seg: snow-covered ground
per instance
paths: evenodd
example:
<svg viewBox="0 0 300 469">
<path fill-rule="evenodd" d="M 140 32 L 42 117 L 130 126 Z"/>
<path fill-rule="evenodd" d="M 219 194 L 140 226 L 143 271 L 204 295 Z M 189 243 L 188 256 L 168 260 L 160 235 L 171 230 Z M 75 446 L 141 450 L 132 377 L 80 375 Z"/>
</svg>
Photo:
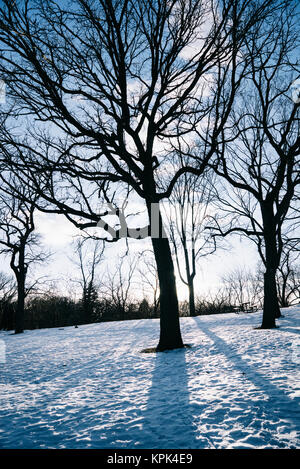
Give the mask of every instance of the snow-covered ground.
<svg viewBox="0 0 300 469">
<path fill-rule="evenodd" d="M 156 354 L 140 353 L 141 349 L 156 345 L 159 332 L 159 320 L 144 320 L 104 323 L 58 329 L 27 331 L 22 335 L 0 332 L 0 345 L 6 346 L 6 362 L 0 364 L 0 448 L 237 448 L 300 448 L 300 417 L 299 408 L 300 392 L 299 375 L 300 353 L 300 306 L 284 310 L 285 317 L 278 321 L 279 328 L 275 330 L 253 330 L 261 321 L 261 313 L 205 316 L 181 319 L 184 342 L 193 345 L 188 349 Z"/>
</svg>

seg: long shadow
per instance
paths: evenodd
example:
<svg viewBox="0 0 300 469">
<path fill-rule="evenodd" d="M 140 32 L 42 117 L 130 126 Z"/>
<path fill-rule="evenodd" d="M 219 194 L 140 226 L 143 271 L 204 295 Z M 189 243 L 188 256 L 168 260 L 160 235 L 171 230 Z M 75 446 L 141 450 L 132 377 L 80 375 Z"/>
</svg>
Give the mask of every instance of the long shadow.
<svg viewBox="0 0 300 469">
<path fill-rule="evenodd" d="M 283 324 L 284 325 L 279 325 L 278 330 L 280 330 L 280 332 L 288 332 L 293 334 L 299 337 L 300 339 L 300 329 L 295 328 L 286 326 Z"/>
<path fill-rule="evenodd" d="M 186 359 L 187 349 L 181 349 L 176 351 L 156 354 L 151 387 L 148 396 L 148 400 L 146 409 L 143 413 L 143 420 L 144 448 L 160 448 L 164 449 L 183 448 L 188 449 L 197 448 L 199 444 L 196 439 L 195 434 L 196 429 L 194 425 L 189 401 L 188 378 Z"/>
<path fill-rule="evenodd" d="M 153 358 L 155 362 L 150 389 L 144 398 L 138 387 L 134 388 L 124 377 L 124 382 L 116 383 L 116 393 L 124 392 L 124 399 L 113 401 L 114 395 L 108 394 L 112 399 L 112 404 L 109 408 L 101 409 L 99 398 L 102 393 L 98 386 L 86 391 L 90 398 L 81 406 L 71 400 L 67 403 L 60 400 L 62 391 L 65 396 L 69 390 L 78 386 L 80 392 L 80 382 L 91 377 L 90 373 L 93 360 L 86 369 L 80 371 L 78 367 L 68 375 L 69 383 L 64 382 L 58 382 L 54 389 L 45 390 L 45 394 L 39 396 L 28 409 L 24 409 L 16 414 L 13 410 L 4 414 L 7 428 L 9 418 L 13 423 L 13 427 L 4 438 L 0 438 L 0 447 L 14 447 L 37 448 L 42 446 L 47 447 L 85 448 L 89 447 L 104 448 L 195 448 L 197 444 L 189 400 L 188 381 L 186 359 L 187 350 L 183 349 L 177 351 L 156 354 Z M 52 404 L 54 410 L 49 412 L 47 408 L 42 408 L 43 402 Z"/>
<path fill-rule="evenodd" d="M 235 353 L 233 349 L 221 338 L 210 329 L 206 324 L 195 317 L 194 319 L 200 329 L 213 341 L 220 352 L 226 356 L 231 364 L 239 371 L 245 374 L 245 377 L 255 385 L 259 389 L 268 396 L 268 402 L 272 403 L 272 407 L 277 416 L 290 421 L 294 426 L 299 428 L 300 420 L 299 403 L 296 399 L 292 399 L 279 388 L 259 372 L 244 359 Z M 266 408 L 266 412 L 270 413 L 272 409 Z M 281 408 L 283 404 L 285 408 Z"/>
</svg>

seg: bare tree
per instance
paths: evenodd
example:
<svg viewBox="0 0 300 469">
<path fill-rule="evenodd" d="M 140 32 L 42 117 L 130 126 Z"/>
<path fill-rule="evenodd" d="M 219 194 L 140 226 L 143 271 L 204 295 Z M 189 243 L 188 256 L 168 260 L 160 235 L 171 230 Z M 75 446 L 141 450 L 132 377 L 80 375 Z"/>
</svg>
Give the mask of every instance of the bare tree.
<svg viewBox="0 0 300 469">
<path fill-rule="evenodd" d="M 32 290 L 39 280 L 35 280 L 30 287 L 26 287 L 26 280 L 29 267 L 37 263 L 43 262 L 49 257 L 49 253 L 44 253 L 40 248 L 40 242 L 39 235 L 35 233 L 34 213 L 36 208 L 35 204 L 36 200 L 35 196 L 31 197 L 28 193 L 27 188 L 17 188 L 17 180 L 6 174 L 6 178 L 10 177 L 11 186 L 13 186 L 13 181 L 16 188 L 16 192 L 12 191 L 5 185 L 5 180 L 2 180 L 2 187 L 0 191 L 0 253 L 7 255 L 10 259 L 10 266 L 15 276 L 17 284 L 17 306 L 15 320 L 15 333 L 22 333 L 24 328 L 24 312 L 25 298 Z M 20 193 L 24 193 L 24 200 L 20 199 Z M 31 203 L 27 202 L 28 198 L 31 199 Z"/>
<path fill-rule="evenodd" d="M 283 233 L 289 232 L 289 237 L 293 238 L 295 234 L 296 221 L 299 216 L 299 209 L 295 205 L 299 196 L 299 158 L 300 150 L 299 103 L 291 89 L 291 81 L 299 76 L 300 70 L 293 62 L 299 42 L 297 23 L 299 16 L 294 3 L 290 1 L 290 7 L 280 12 L 266 28 L 264 32 L 257 31 L 246 42 L 251 57 L 251 74 L 244 83 L 243 91 L 237 99 L 229 121 L 231 125 L 225 126 L 213 166 L 215 172 L 224 179 L 224 190 L 220 197 L 220 206 L 223 210 L 223 218 L 215 218 L 215 231 L 223 236 L 233 233 L 246 236 L 255 242 L 265 267 L 264 280 L 264 302 L 262 328 L 272 328 L 276 326 L 275 318 L 280 316 L 276 287 L 276 273 L 279 266 L 283 248 Z"/>
<path fill-rule="evenodd" d="M 107 273 L 106 279 L 103 282 L 103 291 L 110 303 L 112 303 L 120 315 L 121 320 L 125 320 L 128 316 L 128 310 L 132 292 L 133 282 L 133 278 L 136 268 L 137 260 L 133 260 L 124 256 L 119 258 L 115 271 L 111 273 L 111 267 Z"/>
<path fill-rule="evenodd" d="M 216 241 L 206 229 L 210 206 L 213 196 L 212 187 L 213 181 L 211 181 L 212 175 L 204 174 L 199 178 L 194 175 L 186 173 L 182 177 L 177 183 L 174 188 L 165 211 L 168 221 L 169 235 L 174 251 L 179 276 L 182 282 L 188 287 L 189 293 L 189 312 L 191 317 L 195 315 L 195 303 L 194 282 L 197 271 L 197 261 L 201 258 L 213 253 L 216 249 Z M 184 267 L 181 266 L 182 256 Z"/>
<path fill-rule="evenodd" d="M 0 302 L 5 301 L 11 301 L 14 296 L 15 296 L 16 290 L 16 286 L 14 281 L 12 277 L 8 275 L 3 272 L 0 272 Z"/>
<path fill-rule="evenodd" d="M 3 272 L 0 272 L 0 329 L 9 329 L 11 324 L 13 323 L 13 307 L 12 303 L 17 291 L 16 283 L 13 277 L 8 275 Z"/>
<path fill-rule="evenodd" d="M 283 251 L 280 264 L 277 271 L 276 281 L 279 303 L 280 307 L 286 307 L 299 302 L 300 298 L 300 270 L 299 259 L 300 255 L 299 244 L 299 240 L 295 239 L 295 240 L 285 243 L 283 247 Z"/>
<path fill-rule="evenodd" d="M 259 271 L 253 273 L 244 266 L 235 268 L 225 274 L 221 278 L 227 292 L 228 298 L 228 304 L 243 307 L 245 309 L 256 306 L 256 307 L 260 306 L 261 286 L 261 276 Z"/>
<path fill-rule="evenodd" d="M 160 0 L 156 2 L 141 0 L 76 0 L 69 5 L 47 0 L 40 3 L 29 0 L 14 2 L 4 0 L 0 12 L 0 39 L 2 46 L 0 70 L 6 83 L 8 92 L 19 106 L 19 115 L 30 114 L 41 123 L 35 126 L 34 139 L 11 141 L 7 138 L 3 146 L 13 145 L 18 159 L 13 162 L 19 173 L 25 171 L 36 191 L 63 213 L 78 227 L 85 228 L 97 225 L 106 211 L 99 211 L 97 196 L 107 182 L 128 187 L 144 200 L 153 228 L 153 207 L 169 196 L 178 178 L 187 171 L 195 171 L 193 166 L 178 167 L 170 174 L 166 191 L 159 191 L 159 172 L 167 164 L 167 157 L 179 137 L 193 137 L 205 121 L 212 101 L 219 101 L 218 113 L 215 117 L 212 132 L 213 137 L 207 148 L 205 157 L 196 170 L 201 173 L 214 153 L 217 139 L 222 131 L 247 64 L 247 58 L 240 53 L 247 36 L 256 25 L 263 25 L 263 19 L 282 5 L 282 1 L 219 0 L 215 1 L 191 0 Z M 161 212 L 157 210 L 158 232 L 151 236 L 157 266 L 160 288 L 161 330 L 158 351 L 182 346 L 174 269 L 169 242 L 162 234 Z M 230 90 L 225 100 L 221 100 L 225 74 L 230 77 Z M 205 94 L 210 79 L 213 93 L 211 98 Z M 106 231 L 112 232 L 105 219 L 101 225 Z M 37 174 L 43 176 L 43 184 L 36 183 Z M 114 241 L 121 236 L 121 230 L 115 232 Z M 128 229 L 127 236 L 133 236 Z"/>
<path fill-rule="evenodd" d="M 76 259 L 72 259 L 74 264 L 80 269 L 80 280 L 72 279 L 76 282 L 80 284 L 82 294 L 81 298 L 84 315 L 84 321 L 88 323 L 92 322 L 94 310 L 97 302 L 98 295 L 98 291 L 100 287 L 99 281 L 96 277 L 96 270 L 103 259 L 104 247 L 103 242 L 97 240 L 95 241 L 85 237 L 75 240 L 75 251 Z"/>
<path fill-rule="evenodd" d="M 139 254 L 138 269 L 139 276 L 141 280 L 141 287 L 145 297 L 150 296 L 153 309 L 153 316 L 157 317 L 159 313 L 159 282 L 155 260 L 152 253 L 147 250 L 145 250 Z"/>
<path fill-rule="evenodd" d="M 209 291 L 204 295 L 197 297 L 196 302 L 196 309 L 197 315 L 216 314 L 220 314 L 225 313 L 232 312 L 232 304 L 230 303 L 231 299 L 227 287 L 221 287 L 214 291 Z"/>
</svg>

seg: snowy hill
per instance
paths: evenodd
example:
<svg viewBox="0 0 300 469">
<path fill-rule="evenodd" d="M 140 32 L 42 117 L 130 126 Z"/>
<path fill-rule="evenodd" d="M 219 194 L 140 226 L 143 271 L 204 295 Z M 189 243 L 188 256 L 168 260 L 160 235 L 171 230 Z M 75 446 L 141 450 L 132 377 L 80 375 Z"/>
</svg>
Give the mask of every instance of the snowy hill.
<svg viewBox="0 0 300 469">
<path fill-rule="evenodd" d="M 58 329 L 27 331 L 22 335 L 13 335 L 7 332 L 0 332 L 2 351 L 6 345 L 6 363 L 0 363 L 0 447 L 5 448 L 294 448 L 300 446 L 300 416 L 299 409 L 300 391 L 299 374 L 300 352 L 300 306 L 284 310 L 285 317 L 278 320 L 279 330 L 253 330 L 261 321 L 261 313 L 216 315 L 181 319 L 184 341 L 193 348 L 157 354 L 140 353 L 141 349 L 156 345 L 159 333 L 159 320 L 144 320 L 104 323 Z"/>
</svg>

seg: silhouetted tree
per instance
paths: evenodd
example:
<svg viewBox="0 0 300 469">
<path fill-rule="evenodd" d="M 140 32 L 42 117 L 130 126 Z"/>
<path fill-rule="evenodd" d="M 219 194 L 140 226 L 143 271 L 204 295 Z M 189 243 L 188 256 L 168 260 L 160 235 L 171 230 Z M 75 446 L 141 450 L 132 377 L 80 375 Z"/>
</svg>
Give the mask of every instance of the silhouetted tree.
<svg viewBox="0 0 300 469">
<path fill-rule="evenodd" d="M 215 231 L 223 237 L 233 233 L 246 236 L 255 242 L 265 267 L 264 280 L 264 300 L 262 328 L 272 328 L 276 326 L 275 318 L 280 316 L 276 285 L 276 273 L 280 263 L 284 245 L 283 238 L 288 231 L 290 239 L 295 236 L 295 219 L 299 217 L 299 210 L 295 205 L 299 199 L 299 187 L 300 179 L 299 166 L 300 144 L 299 122 L 300 100 L 295 98 L 295 94 L 291 87 L 292 80 L 300 76 L 299 66 L 293 63 L 299 43 L 299 33 L 297 25 L 299 15 L 294 2 L 290 2 L 290 6 L 277 14 L 263 31 L 259 29 L 247 38 L 247 48 L 251 57 L 250 66 L 251 72 L 244 84 L 232 110 L 228 124 L 224 127 L 214 161 L 211 165 L 224 182 L 224 190 L 219 195 L 219 207 L 223 212 L 223 217 L 215 217 Z"/>
<path fill-rule="evenodd" d="M 75 252 L 77 259 L 73 259 L 73 261 L 78 267 L 80 271 L 80 280 L 78 280 L 82 293 L 81 304 L 82 302 L 83 316 L 84 322 L 88 323 L 92 322 L 95 311 L 97 306 L 99 283 L 96 278 L 96 270 L 103 258 L 104 247 L 103 242 L 91 240 L 87 238 L 76 239 L 75 246 Z"/>
<path fill-rule="evenodd" d="M 281 1 L 220 0 L 203 2 L 203 0 L 159 0 L 152 2 L 141 0 L 76 0 L 69 4 L 45 0 L 39 3 L 29 0 L 14 2 L 3 0 L 0 10 L 1 72 L 6 83 L 8 93 L 18 106 L 19 115 L 30 114 L 41 124 L 30 128 L 37 142 L 31 138 L 14 140 L 18 159 L 13 162 L 20 176 L 23 160 L 26 175 L 38 193 L 81 229 L 96 226 L 102 220 L 101 227 L 111 234 L 110 226 L 101 218 L 108 212 L 99 212 L 97 196 L 107 182 L 128 187 L 144 200 L 152 229 L 154 224 L 153 217 L 157 216 L 157 233 L 151 237 L 159 277 L 161 330 L 158 351 L 182 346 L 174 269 L 169 242 L 163 235 L 161 215 L 158 205 L 159 201 L 169 196 L 177 179 L 187 171 L 194 171 L 193 166 L 178 167 L 168 175 L 169 179 L 166 190 L 160 191 L 158 172 L 167 166 L 167 157 L 180 136 L 194 138 L 195 130 L 207 125 L 207 113 L 213 100 L 219 104 L 205 158 L 197 168 L 197 173 L 203 171 L 214 152 L 218 136 L 222 131 L 247 64 L 245 39 L 255 27 L 264 27 L 263 20 L 281 5 Z M 224 81 L 231 84 L 226 100 L 222 99 Z M 137 230 L 126 230 L 127 237 L 138 237 Z M 115 241 L 121 237 L 121 229 L 113 234 Z M 43 184 L 37 180 L 37 174 L 43 178 Z M 211 95 L 206 93 L 211 84 Z"/>
<path fill-rule="evenodd" d="M 182 282 L 188 287 L 189 293 L 189 312 L 190 316 L 195 316 L 195 303 L 194 282 L 197 271 L 197 262 L 199 259 L 215 252 L 216 246 L 216 241 L 205 228 L 206 227 L 211 203 L 213 198 L 212 187 L 213 182 L 210 175 L 204 173 L 199 179 L 194 175 L 186 173 L 182 177 L 177 183 L 174 188 L 165 211 L 168 221 L 169 235 L 174 251 L 179 276 Z M 182 262 L 181 255 L 183 259 L 183 267 Z"/>
<path fill-rule="evenodd" d="M 136 267 L 137 261 L 129 258 L 126 260 L 124 256 L 119 258 L 117 264 L 113 272 L 111 266 L 107 273 L 105 280 L 103 282 L 103 293 L 108 300 L 116 309 L 119 319 L 123 320 L 128 319 L 128 313 L 132 303 L 131 297 L 133 284 L 133 277 L 136 271 Z"/>
<path fill-rule="evenodd" d="M 0 329 L 10 330 L 9 329 L 13 328 L 14 320 L 13 300 L 16 294 L 17 289 L 14 279 L 10 276 L 0 271 Z"/>
<path fill-rule="evenodd" d="M 26 282 L 29 266 L 36 263 L 45 261 L 48 255 L 41 251 L 39 237 L 35 232 L 34 213 L 36 209 L 35 204 L 37 197 L 31 195 L 26 187 L 21 188 L 17 186 L 19 180 L 8 173 L 0 175 L 2 185 L 0 192 L 0 253 L 7 255 L 10 259 L 10 266 L 15 276 L 17 285 L 17 304 L 15 316 L 15 333 L 22 333 L 24 328 L 24 313 L 25 299 L 26 295 L 32 288 L 26 290 Z M 5 183 L 9 180 L 10 184 Z M 24 198 L 21 197 L 23 193 Z"/>
</svg>

